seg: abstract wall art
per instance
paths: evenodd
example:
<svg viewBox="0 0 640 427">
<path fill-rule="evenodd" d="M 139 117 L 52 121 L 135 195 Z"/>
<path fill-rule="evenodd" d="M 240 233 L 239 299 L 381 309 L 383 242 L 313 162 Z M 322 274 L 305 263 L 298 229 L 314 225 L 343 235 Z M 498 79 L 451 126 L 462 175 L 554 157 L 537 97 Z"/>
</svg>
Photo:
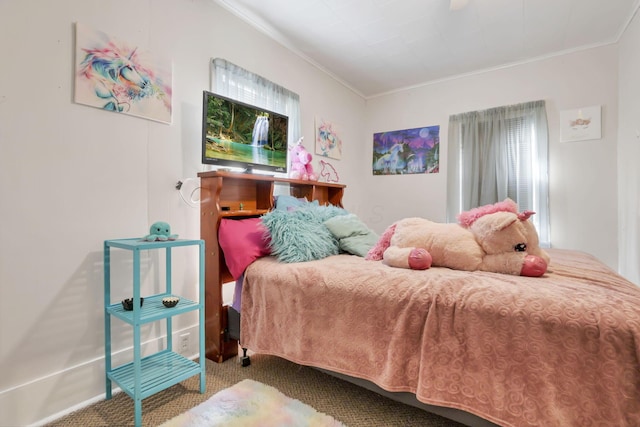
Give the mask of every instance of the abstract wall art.
<svg viewBox="0 0 640 427">
<path fill-rule="evenodd" d="M 75 83 L 74 102 L 110 111 L 131 115 L 166 123 L 171 123 L 172 111 L 172 65 L 170 60 L 164 60 L 136 46 L 131 46 L 106 34 L 76 22 Z"/>
<path fill-rule="evenodd" d="M 316 117 L 315 123 L 316 127 L 316 136 L 315 153 L 321 156 L 340 160 L 342 156 L 342 141 L 337 130 L 337 126 L 333 123 L 320 117 Z"/>
</svg>

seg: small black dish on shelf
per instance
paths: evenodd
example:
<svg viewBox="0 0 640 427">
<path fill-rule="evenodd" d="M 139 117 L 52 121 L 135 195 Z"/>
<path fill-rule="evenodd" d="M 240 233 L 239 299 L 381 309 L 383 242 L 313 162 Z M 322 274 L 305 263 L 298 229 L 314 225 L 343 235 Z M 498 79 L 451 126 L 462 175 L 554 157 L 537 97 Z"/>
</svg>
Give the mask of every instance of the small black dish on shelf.
<svg viewBox="0 0 640 427">
<path fill-rule="evenodd" d="M 122 305 L 124 310 L 128 311 L 132 311 L 133 309 L 133 298 L 129 298 L 122 300 Z M 142 307 L 144 299 L 143 297 L 140 297 L 140 307 Z"/>
<path fill-rule="evenodd" d="M 178 304 L 179 300 L 179 298 L 177 297 L 164 297 L 162 300 L 163 305 L 168 308 L 170 308 L 174 307 Z"/>
</svg>

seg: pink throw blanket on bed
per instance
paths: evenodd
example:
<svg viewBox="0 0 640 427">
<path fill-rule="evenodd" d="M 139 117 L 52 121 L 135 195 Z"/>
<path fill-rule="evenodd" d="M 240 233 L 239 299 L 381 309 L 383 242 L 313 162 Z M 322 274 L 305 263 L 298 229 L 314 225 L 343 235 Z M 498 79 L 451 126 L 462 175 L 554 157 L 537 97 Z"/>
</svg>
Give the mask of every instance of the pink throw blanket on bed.
<svg viewBox="0 0 640 427">
<path fill-rule="evenodd" d="M 592 257 L 581 253 L 551 250 L 552 261 L 548 272 L 541 279 L 482 272 L 467 272 L 438 268 L 421 271 L 397 269 L 353 256 L 341 255 L 307 263 L 283 264 L 270 257 L 257 260 L 246 271 L 242 298 L 241 345 L 257 352 L 276 355 L 298 363 L 326 369 L 369 380 L 389 391 L 409 391 L 424 403 L 462 409 L 504 426 L 584 426 L 595 425 L 640 426 L 640 288 L 625 280 Z"/>
</svg>

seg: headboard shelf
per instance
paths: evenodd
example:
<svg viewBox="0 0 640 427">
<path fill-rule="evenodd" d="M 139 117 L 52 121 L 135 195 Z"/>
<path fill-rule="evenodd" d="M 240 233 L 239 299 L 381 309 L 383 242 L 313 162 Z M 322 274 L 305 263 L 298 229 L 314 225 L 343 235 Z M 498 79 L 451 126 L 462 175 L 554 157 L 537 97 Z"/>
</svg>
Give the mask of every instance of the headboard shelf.
<svg viewBox="0 0 640 427">
<path fill-rule="evenodd" d="M 224 218 L 245 217 L 256 216 L 260 216 L 268 212 L 270 210 L 258 209 L 252 209 L 254 210 L 246 209 L 238 210 L 220 211 L 220 217 Z"/>
<path fill-rule="evenodd" d="M 222 284 L 233 280 L 228 270 L 218 240 L 218 230 L 221 218 L 234 218 L 239 219 L 260 216 L 274 208 L 274 193 L 277 184 L 279 195 L 283 189 L 290 195 L 299 198 L 305 198 L 310 201 L 316 200 L 322 205 L 330 204 L 341 207 L 345 184 L 300 180 L 255 174 L 247 174 L 224 171 L 211 171 L 198 173 L 201 182 L 200 201 L 201 226 L 200 231 L 201 239 L 205 241 L 205 349 L 206 357 L 218 363 L 236 355 L 238 351 L 237 341 L 227 339 L 225 331 L 227 327 L 227 307 L 223 305 Z"/>
</svg>

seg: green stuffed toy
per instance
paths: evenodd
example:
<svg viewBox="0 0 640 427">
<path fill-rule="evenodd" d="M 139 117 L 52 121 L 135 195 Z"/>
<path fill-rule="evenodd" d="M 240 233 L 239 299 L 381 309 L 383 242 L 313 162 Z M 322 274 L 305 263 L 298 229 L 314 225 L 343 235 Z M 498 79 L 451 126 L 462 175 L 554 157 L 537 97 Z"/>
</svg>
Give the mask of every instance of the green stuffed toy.
<svg viewBox="0 0 640 427">
<path fill-rule="evenodd" d="M 179 236 L 176 234 L 171 234 L 171 229 L 169 224 L 165 222 L 156 222 L 151 225 L 150 230 L 150 234 L 144 237 L 143 240 L 148 241 L 159 241 L 176 240 Z"/>
</svg>

